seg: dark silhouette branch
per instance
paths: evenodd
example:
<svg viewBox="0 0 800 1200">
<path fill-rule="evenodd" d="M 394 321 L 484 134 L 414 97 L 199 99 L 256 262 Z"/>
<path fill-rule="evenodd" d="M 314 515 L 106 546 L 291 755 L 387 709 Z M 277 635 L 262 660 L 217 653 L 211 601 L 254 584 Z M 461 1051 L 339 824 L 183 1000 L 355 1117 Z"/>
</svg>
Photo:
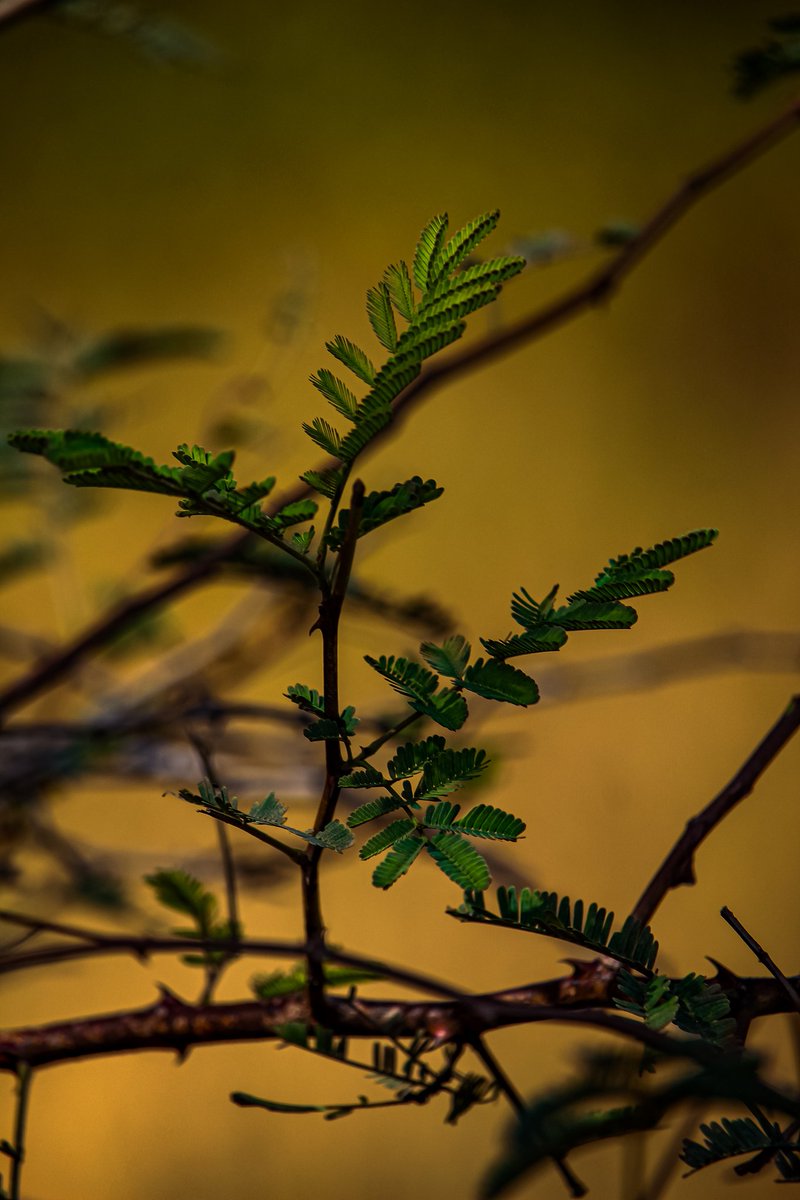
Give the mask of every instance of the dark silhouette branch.
<svg viewBox="0 0 800 1200">
<path fill-rule="evenodd" d="M 695 884 L 694 854 L 705 839 L 739 802 L 751 793 L 756 783 L 800 726 L 800 695 L 792 698 L 787 708 L 736 774 L 715 798 L 696 816 L 690 819 L 685 829 L 645 889 L 631 913 L 644 925 L 649 924 L 653 915 L 669 891 L 683 885 Z"/>
<path fill-rule="evenodd" d="M 490 335 L 436 365 L 430 366 L 395 400 L 395 415 L 405 414 L 428 392 L 479 364 L 487 362 L 540 337 L 611 297 L 633 270 L 698 201 L 793 132 L 800 118 L 799 100 L 741 142 L 690 175 L 607 265 L 594 272 L 581 284 L 508 327 Z M 251 534 L 243 533 L 224 540 L 211 551 L 158 584 L 152 585 L 105 613 L 75 640 L 50 655 L 0 693 L 0 718 L 57 683 L 96 650 L 110 642 L 135 619 L 157 609 L 212 577 L 223 562 L 250 541 Z M 283 505 L 306 497 L 310 489 L 305 485 L 296 485 L 275 502 L 272 514 Z M 338 463 L 329 458 L 315 469 L 326 470 Z M 386 429 L 372 440 L 371 447 L 381 445 Z M 24 7 L 24 0 L 18 0 L 17 7 Z"/>
<path fill-rule="evenodd" d="M 486 1031 L 542 1021 L 575 1022 L 626 1036 L 663 1053 L 688 1055 L 700 1061 L 718 1051 L 695 1040 L 687 1043 L 652 1031 L 639 1022 L 613 1011 L 614 968 L 601 961 L 576 963 L 570 975 L 479 995 L 469 994 L 427 974 L 324 945 L 318 952 L 320 960 L 353 967 L 436 996 L 433 1001 L 325 997 L 326 1026 L 335 1033 L 356 1037 L 410 1038 L 421 1032 L 438 1044 L 448 1042 L 474 1044 Z M 307 992 L 301 991 L 272 999 L 224 1004 L 189 1004 L 165 990 L 157 1003 L 146 1008 L 0 1033 L 0 1071 L 15 1071 L 20 1061 L 36 1067 L 75 1059 L 135 1050 L 168 1049 L 184 1054 L 192 1046 L 278 1037 L 285 1022 L 314 1020 Z M 14 943 L 0 958 L 0 974 L 71 959 L 129 953 L 144 961 L 152 955 L 209 950 L 246 955 L 296 958 L 310 954 L 306 942 L 119 936 L 0 911 L 0 919 L 35 933 L 46 932 L 75 939 L 78 944 L 20 951 Z M 793 1011 L 793 1002 L 781 982 L 771 978 L 740 978 L 720 974 L 734 1014 L 748 1024 L 753 1018 Z M 800 977 L 793 978 L 789 987 L 800 987 Z"/>
<path fill-rule="evenodd" d="M 722 917 L 734 930 L 758 959 L 781 985 L 787 994 L 795 1010 L 800 1014 L 800 995 L 793 985 L 767 952 L 738 919 L 728 907 L 722 907 L 721 912 Z"/>
</svg>

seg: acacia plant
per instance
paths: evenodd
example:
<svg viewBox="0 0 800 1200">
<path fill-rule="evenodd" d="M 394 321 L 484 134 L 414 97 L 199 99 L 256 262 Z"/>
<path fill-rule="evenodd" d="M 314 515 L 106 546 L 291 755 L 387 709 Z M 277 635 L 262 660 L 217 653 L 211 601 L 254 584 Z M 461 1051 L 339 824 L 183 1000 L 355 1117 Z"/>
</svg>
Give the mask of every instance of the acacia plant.
<svg viewBox="0 0 800 1200">
<path fill-rule="evenodd" d="M 546 1163 L 555 1167 L 572 1196 L 587 1191 L 570 1160 L 576 1147 L 654 1129 L 685 1106 L 698 1122 L 707 1107 L 730 1114 L 690 1129 L 640 1197 L 655 1200 L 679 1159 L 690 1172 L 738 1159 L 736 1174 L 800 1183 L 800 1094 L 774 1086 L 747 1041 L 753 1019 L 800 1010 L 800 976 L 788 977 L 728 908 L 721 913 L 768 972 L 744 979 L 719 966 L 714 976 L 666 974 L 650 922 L 670 890 L 694 882 L 694 851 L 753 787 L 800 725 L 800 696 L 791 701 L 727 785 L 684 828 L 628 913 L 618 920 L 599 897 L 590 901 L 523 886 L 490 887 L 497 843 L 513 843 L 525 833 L 525 820 L 484 800 L 463 806 L 455 794 L 472 796 L 488 764 L 487 752 L 462 740 L 473 698 L 528 708 L 540 699 L 535 675 L 511 662 L 563 649 L 572 632 L 629 629 L 638 619 L 633 603 L 672 587 L 674 564 L 714 543 L 716 529 L 693 530 L 615 555 L 563 599 L 547 579 L 528 578 L 510 600 L 515 630 L 503 636 L 500 617 L 477 651 L 429 604 L 366 596 L 352 572 L 362 537 L 440 498 L 443 488 L 418 476 L 372 491 L 354 472 L 361 457 L 396 426 L 396 418 L 440 381 L 547 332 L 608 297 L 693 204 L 797 126 L 797 101 L 750 137 L 693 174 L 639 229 L 616 227 L 603 235 L 611 260 L 555 301 L 439 360 L 439 352 L 461 338 L 470 315 L 491 304 L 525 264 L 520 257 L 481 257 L 499 216 L 489 212 L 450 234 L 446 216 L 437 216 L 423 229 L 411 266 L 399 261 L 367 293 L 367 313 L 380 348 L 374 356 L 339 334 L 326 345 L 336 364 L 320 368 L 311 381 L 337 415 L 312 419 L 304 431 L 329 457 L 273 504 L 274 475 L 243 486 L 233 476 L 234 454 L 182 444 L 169 467 L 95 432 L 27 429 L 11 436 L 13 448 L 45 457 L 75 487 L 145 491 L 177 498 L 179 517 L 211 516 L 239 527 L 233 536 L 176 550 L 170 577 L 119 602 L 73 641 L 48 653 L 0 694 L 0 718 L 57 683 L 138 621 L 230 565 L 314 596 L 321 667 L 308 682 L 287 682 L 282 709 L 265 705 L 260 715 L 289 717 L 302 743 L 322 760 L 322 785 L 312 826 L 291 816 L 275 792 L 242 805 L 217 772 L 215 746 L 191 734 L 205 776 L 179 796 L 217 824 L 224 897 L 183 868 L 153 869 L 145 877 L 159 903 L 182 923 L 169 937 L 113 934 L 7 911 L 0 915 L 16 932 L 0 950 L 0 974 L 112 954 L 171 955 L 199 970 L 197 999 L 183 999 L 164 988 L 150 1007 L 0 1033 L 0 1070 L 16 1078 L 16 1114 L 0 1150 L 7 1163 L 0 1198 L 20 1200 L 31 1082 L 43 1067 L 98 1055 L 270 1039 L 366 1073 L 389 1089 L 388 1098 L 299 1104 L 234 1091 L 230 1099 L 240 1106 L 333 1119 L 369 1109 L 443 1103 L 446 1122 L 455 1123 L 476 1106 L 502 1099 L 512 1111 L 508 1137 L 480 1184 L 480 1195 L 494 1198 Z M 436 936 L 446 934 L 447 918 L 474 924 L 491 949 L 492 928 L 548 938 L 564 942 L 575 957 L 566 976 L 483 994 L 341 948 L 330 940 L 324 917 L 322 870 L 332 855 L 377 862 L 370 879 L 375 889 L 414 888 L 414 862 L 427 857 L 453 884 L 453 899 Z M 427 624 L 418 659 L 398 656 L 396 643 L 364 657 L 404 705 L 395 720 L 380 722 L 353 696 L 339 693 L 339 631 L 343 608 L 368 599 L 377 609 Z M 527 1099 L 487 1043 L 494 1030 L 544 1021 L 568 1023 L 614 1034 L 618 1052 L 594 1053 L 560 1088 Z M 241 914 L 241 849 L 248 839 L 255 852 L 293 874 L 305 925 L 301 941 L 266 939 L 245 927 Z M 145 731 L 153 737 L 176 720 L 234 715 L 235 706 L 166 698 L 88 727 L 44 730 L 65 740 L 67 764 L 79 740 L 116 742 Z M 736 91 L 744 97 L 797 70 L 799 19 L 773 21 L 770 40 L 736 60 Z M 35 742 L 10 773 L 8 808 L 15 822 L 34 821 L 36 798 L 65 767 L 56 752 L 43 763 Z M 150 353 L 186 352 L 187 340 L 106 338 L 99 353 L 74 360 L 72 377 Z M 295 968 L 255 975 L 250 998 L 224 1003 L 215 998 L 221 976 L 243 958 L 295 958 Z M 376 980 L 412 987 L 426 999 L 375 999 L 357 992 L 360 984 Z M 0 23 L 46 8 L 48 0 L 15 0 L 0 11 Z M 38 834 L 75 867 L 77 852 L 40 825 Z M 30 400 L 30 363 L 15 364 L 14 387 Z M 108 882 L 77 863 L 95 899 Z M 36 729 L 18 722 L 4 732 L 32 738 Z"/>
<path fill-rule="evenodd" d="M 587 1190 L 569 1162 L 570 1151 L 585 1143 L 652 1128 L 685 1102 L 730 1104 L 731 1117 L 704 1126 L 679 1151 L 692 1171 L 743 1154 L 742 1173 L 770 1170 L 783 1180 L 800 1181 L 800 1096 L 771 1086 L 745 1042 L 753 1018 L 798 1007 L 797 987 L 756 947 L 772 978 L 663 974 L 650 922 L 668 890 L 693 880 L 693 851 L 755 782 L 798 725 L 800 704 L 792 702 L 728 786 L 691 822 L 622 921 L 603 904 L 527 887 L 491 887 L 491 872 L 481 847 L 520 838 L 525 820 L 484 800 L 462 809 L 454 794 L 485 771 L 488 754 L 461 739 L 473 697 L 529 708 L 540 699 L 535 677 L 511 662 L 564 648 L 572 632 L 629 629 L 638 619 L 632 602 L 672 587 L 674 563 L 713 544 L 717 530 L 699 529 L 612 557 L 563 600 L 547 580 L 531 579 L 510 600 L 515 632 L 489 631 L 478 654 L 460 634 L 421 643 L 418 660 L 399 656 L 392 645 L 365 660 L 404 702 L 404 713 L 370 741 L 359 736 L 358 697 L 339 694 L 339 627 L 361 538 L 442 496 L 438 483 L 414 476 L 383 490 L 370 490 L 354 472 L 361 455 L 385 433 L 427 360 L 462 336 L 468 316 L 490 303 L 525 264 L 519 257 L 477 257 L 499 216 L 493 211 L 449 234 L 447 216 L 436 216 L 423 230 L 410 267 L 401 260 L 367 294 L 367 310 L 382 362 L 339 334 L 326 345 L 337 366 L 320 368 L 311 381 L 335 412 L 337 425 L 320 415 L 303 428 L 330 460 L 303 473 L 301 494 L 269 509 L 274 475 L 242 486 L 233 475 L 234 454 L 182 444 L 169 467 L 95 432 L 26 430 L 11 436 L 14 448 L 46 457 L 72 486 L 145 491 L 177 498 L 179 517 L 206 515 L 233 523 L 284 557 L 318 592 L 319 677 L 287 685 L 284 701 L 304 715 L 302 734 L 324 758 L 324 781 L 312 827 L 298 828 L 275 792 L 244 806 L 217 776 L 211 752 L 199 745 L 207 776 L 179 796 L 218 823 L 226 884 L 224 901 L 184 869 L 158 869 L 146 877 L 158 900 L 184 923 L 171 937 L 121 937 L 5 913 L 26 931 L 25 945 L 11 945 L 3 954 L 4 971 L 120 951 L 173 954 L 198 968 L 203 982 L 194 1003 L 166 992 L 148 1009 L 15 1032 L 0 1037 L 0 1069 L 16 1073 L 19 1098 L 14 1132 L 2 1145 L 11 1177 L 2 1194 L 19 1200 L 28 1090 L 38 1068 L 91 1054 L 269 1038 L 374 1074 L 392 1090 L 390 1099 L 299 1104 L 233 1091 L 233 1103 L 274 1112 L 340 1117 L 356 1111 L 444 1100 L 446 1121 L 456 1122 L 475 1106 L 502 1097 L 514 1113 L 510 1136 L 482 1183 L 482 1195 L 498 1196 L 523 1174 L 550 1161 L 574 1196 Z M 496 926 L 561 940 L 584 956 L 565 978 L 481 996 L 330 943 L 323 909 L 322 868 L 331 854 L 378 861 L 370 878 L 375 889 L 415 886 L 403 878 L 424 855 L 455 885 L 448 918 L 479 924 L 487 941 Z M 563 1088 L 526 1102 L 486 1042 L 493 1029 L 545 1020 L 568 1021 L 619 1034 L 623 1051 L 592 1056 Z M 231 840 L 253 838 L 265 855 L 281 855 L 295 874 L 305 923 L 302 942 L 263 940 L 242 926 Z M 256 956 L 297 956 L 294 970 L 255 975 L 252 998 L 234 1003 L 215 1002 L 216 984 L 231 961 Z M 378 1001 L 358 994 L 358 983 L 376 978 L 411 985 L 433 998 L 425 1001 Z"/>
</svg>

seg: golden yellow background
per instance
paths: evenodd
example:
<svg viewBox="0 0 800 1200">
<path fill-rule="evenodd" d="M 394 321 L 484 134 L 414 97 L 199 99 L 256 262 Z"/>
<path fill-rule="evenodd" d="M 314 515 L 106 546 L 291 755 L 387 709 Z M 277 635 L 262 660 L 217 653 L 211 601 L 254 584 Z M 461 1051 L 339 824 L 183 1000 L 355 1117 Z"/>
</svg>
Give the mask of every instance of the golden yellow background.
<svg viewBox="0 0 800 1200">
<path fill-rule="evenodd" d="M 645 218 L 685 175 L 778 111 L 793 95 L 785 84 L 745 107 L 730 97 L 725 64 L 760 35 L 773 3 L 463 3 L 218 4 L 170 0 L 168 11 L 201 32 L 220 52 L 208 69 L 149 62 L 127 40 L 47 16 L 0 30 L 2 353 L 23 352 L 37 307 L 86 333 L 182 321 L 216 324 L 230 335 L 217 361 L 132 372 L 90 391 L 92 403 L 115 402 L 104 430 L 165 461 L 178 440 L 202 440 L 235 381 L 258 378 L 262 443 L 239 451 L 243 479 L 275 472 L 286 485 L 319 457 L 299 427 L 325 407 L 306 379 L 324 360 L 323 341 L 337 331 L 367 341 L 363 295 L 389 262 L 410 254 L 421 225 L 444 209 L 456 225 L 496 205 L 504 215 L 492 251 L 548 228 L 572 231 L 579 252 L 567 262 L 528 270 L 477 329 L 533 309 L 591 269 L 591 232 L 608 220 Z M 719 546 L 681 565 L 670 597 L 642 602 L 635 631 L 572 637 L 564 665 L 733 629 L 790 630 L 797 627 L 799 141 L 784 143 L 693 211 L 603 309 L 432 394 L 393 440 L 361 464 L 367 487 L 385 487 L 415 472 L 445 485 L 442 500 L 364 543 L 358 577 L 403 594 L 426 592 L 449 605 L 466 636 L 504 636 L 511 590 L 583 587 L 607 556 L 706 524 L 720 527 Z M 29 1200 L 347 1197 L 472 1196 L 507 1120 L 501 1106 L 473 1111 L 453 1130 L 433 1108 L 327 1122 L 233 1109 L 226 1097 L 234 1088 L 289 1101 L 347 1101 L 366 1087 L 357 1074 L 271 1045 L 196 1050 L 180 1068 L 164 1053 L 106 1059 L 45 1070 L 35 1081 L 24 1191 Z M 626 909 L 689 817 L 720 789 L 780 712 L 794 684 L 788 673 L 731 670 L 635 693 L 521 711 L 493 708 L 464 739 L 499 752 L 490 800 L 525 817 L 528 835 L 507 860 L 534 884 Z M 727 903 L 788 971 L 796 970 L 797 745 L 792 746 L 698 855 L 698 886 L 671 895 L 656 919 L 667 971 L 706 970 L 705 953 L 753 975 L 757 965 L 717 914 Z M 482 990 L 561 973 L 562 945 L 455 924 L 442 911 L 458 897 L 444 877 L 422 867 L 386 895 L 370 889 L 367 867 L 353 862 L 326 871 L 325 912 L 333 941 Z M 96 609 L 101 586 L 145 583 L 147 548 L 182 533 L 163 498 L 133 495 L 73 529 L 68 550 L 47 573 L 7 589 L 8 622 L 57 640 L 73 635 Z M 136 875 L 213 844 L 213 828 L 154 785 L 95 778 L 59 792 L 55 813 L 64 830 L 135 856 Z M 163 958 L 149 969 L 122 959 L 17 975 L 3 982 L 2 1022 L 17 1025 L 149 1004 L 159 979 L 192 996 L 196 978 Z M 587 1037 L 539 1026 L 491 1039 L 526 1095 L 563 1075 Z M 413 649 L 410 631 L 355 617 L 344 625 L 343 698 L 369 712 L 389 703 L 361 656 Z M 234 694 L 273 703 L 298 678 L 319 686 L 318 642 L 303 637 Z M 268 937 L 300 933 L 290 886 L 246 898 L 246 929 Z M 197 635 L 238 601 L 239 590 L 218 584 L 177 605 L 172 619 Z M 597 1200 L 624 1197 L 619 1147 L 574 1155 Z M 707 1173 L 681 1185 L 687 1199 L 726 1194 L 723 1176 Z M 42 511 L 20 505 L 2 511 L 16 531 L 41 531 Z M 565 1193 L 547 1171 L 513 1193 L 547 1200 Z M 244 996 L 251 966 L 237 965 L 226 977 L 222 997 Z M 298 319 L 282 342 L 274 314 L 289 292 Z M 55 694 L 28 711 L 51 717 L 66 710 Z M 60 491 L 42 477 L 44 503 L 58 506 Z M 559 662 L 540 664 L 557 690 Z M 79 907 L 60 918 L 100 920 Z M 651 1165 L 666 1138 L 652 1138 Z"/>
</svg>

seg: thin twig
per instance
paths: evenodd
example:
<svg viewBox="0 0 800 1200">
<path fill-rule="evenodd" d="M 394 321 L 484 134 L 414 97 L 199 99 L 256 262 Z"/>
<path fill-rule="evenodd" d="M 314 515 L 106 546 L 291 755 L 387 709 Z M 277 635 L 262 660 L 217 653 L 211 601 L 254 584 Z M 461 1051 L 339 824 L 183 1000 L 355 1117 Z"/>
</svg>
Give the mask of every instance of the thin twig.
<svg viewBox="0 0 800 1200">
<path fill-rule="evenodd" d="M 714 188 L 738 172 L 793 131 L 800 118 L 799 100 L 731 149 L 688 177 L 616 256 L 601 271 L 591 273 L 584 282 L 506 329 L 501 329 L 441 363 L 426 369 L 395 401 L 395 415 L 407 412 L 422 396 L 475 366 L 529 343 L 607 299 L 689 209 Z M 137 617 L 159 608 L 207 580 L 227 559 L 247 544 L 252 535 L 244 533 L 229 537 L 191 564 L 182 568 L 165 581 L 145 589 L 105 613 L 71 643 L 54 652 L 0 694 L 0 717 L 57 683 L 93 651 L 108 643 Z M 310 487 L 298 484 L 276 500 L 273 512 L 283 505 L 307 497 Z M 338 466 L 338 460 L 327 459 L 316 468 L 321 471 Z M 370 449 L 380 444 L 386 429 L 371 442 Z"/>
<path fill-rule="evenodd" d="M 697 815 L 688 822 L 684 831 L 650 881 L 633 909 L 633 916 L 643 925 L 649 924 L 656 910 L 669 891 L 682 885 L 693 885 L 695 881 L 693 860 L 695 852 L 705 839 L 739 802 L 750 794 L 759 778 L 781 751 L 800 725 L 800 696 L 795 696 L 767 734 L 751 754 L 737 773 L 714 799 Z"/>
<path fill-rule="evenodd" d="M 520 1094 L 495 1056 L 479 1036 L 475 1036 L 468 1042 L 495 1082 L 499 1090 L 503 1093 L 519 1119 L 524 1116 L 526 1107 Z M 573 1197 L 583 1197 L 588 1189 L 570 1168 L 562 1156 L 553 1156 L 552 1161 Z"/>
<path fill-rule="evenodd" d="M 800 1013 L 800 995 L 789 980 L 767 952 L 742 924 L 726 905 L 721 910 L 721 916 L 734 930 L 758 959 L 781 985 L 789 997 L 795 1009 Z"/>
<path fill-rule="evenodd" d="M 17 1099 L 14 1132 L 13 1155 L 11 1159 L 10 1184 L 10 1200 L 20 1200 L 21 1175 L 25 1157 L 25 1141 L 28 1106 L 33 1075 L 30 1065 L 20 1062 L 17 1067 Z"/>
</svg>

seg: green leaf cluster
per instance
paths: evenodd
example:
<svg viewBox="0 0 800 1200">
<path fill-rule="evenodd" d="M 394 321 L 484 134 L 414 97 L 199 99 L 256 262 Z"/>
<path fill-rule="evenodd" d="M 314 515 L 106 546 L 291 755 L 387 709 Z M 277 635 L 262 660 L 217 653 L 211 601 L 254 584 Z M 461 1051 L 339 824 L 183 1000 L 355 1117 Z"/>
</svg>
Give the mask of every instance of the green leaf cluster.
<svg viewBox="0 0 800 1200">
<path fill-rule="evenodd" d="M 719 532 L 714 529 L 701 529 L 657 544 L 646 551 L 640 547 L 611 561 L 598 572 L 592 585 L 569 596 L 566 604 L 556 607 L 558 584 L 541 601 L 537 601 L 523 588 L 512 596 L 511 614 L 524 633 L 510 633 L 503 639 L 480 639 L 491 657 L 502 661 L 520 655 L 559 650 L 565 644 L 569 632 L 602 629 L 628 629 L 638 620 L 636 610 L 624 601 L 666 590 L 674 583 L 674 573 L 667 569 L 668 565 L 711 545 Z"/>
<path fill-rule="evenodd" d="M 174 453 L 179 467 L 162 466 L 130 447 L 109 440 L 101 434 L 74 430 L 60 431 L 29 430 L 13 433 L 8 440 L 17 450 L 40 455 L 61 470 L 64 481 L 77 487 L 105 487 L 164 494 L 179 498 L 178 516 L 212 515 L 233 522 L 275 543 L 283 545 L 283 534 L 291 526 L 308 521 L 315 515 L 318 506 L 314 500 L 306 499 L 287 504 L 271 517 L 262 510 L 261 503 L 274 489 L 275 477 L 271 476 L 242 488 L 238 486 L 231 470 L 235 455 L 232 450 L 216 455 L 196 445 L 181 444 Z"/>
<path fill-rule="evenodd" d="M 470 692 L 488 699 L 524 706 L 536 703 L 540 697 L 536 682 L 521 671 L 505 663 L 480 658 L 468 666 L 471 649 L 470 644 L 459 634 L 447 639 L 441 646 L 431 642 L 421 643 L 421 655 L 433 670 L 404 657 L 382 656 L 377 659 L 365 655 L 365 661 L 387 680 L 396 691 L 403 695 L 413 709 L 452 731 L 459 729 L 467 718 L 469 711 L 463 692 Z M 453 680 L 452 685 L 439 688 L 439 674 Z"/>
<path fill-rule="evenodd" d="M 725 1118 L 700 1125 L 703 1143 L 685 1138 L 679 1157 L 693 1173 L 706 1167 L 744 1155 L 756 1155 L 749 1163 L 736 1168 L 738 1174 L 750 1173 L 761 1169 L 772 1161 L 784 1182 L 800 1182 L 800 1140 L 797 1135 L 796 1125 L 784 1131 L 779 1124 L 765 1119 L 760 1123 L 748 1118 Z"/>
<path fill-rule="evenodd" d="M 358 853 L 363 860 L 390 851 L 372 874 L 375 887 L 388 888 L 406 873 L 424 850 L 441 870 L 461 887 L 485 887 L 490 879 L 487 863 L 467 839 L 515 841 L 524 831 L 526 823 L 511 814 L 489 805 L 479 805 L 461 817 L 460 805 L 439 799 L 479 774 L 489 764 L 484 751 L 471 748 L 453 749 L 446 746 L 443 738 L 434 736 L 421 742 L 402 745 L 387 765 L 387 777 L 372 767 L 342 776 L 340 782 L 343 787 L 386 787 L 389 794 L 361 804 L 349 815 L 348 824 L 353 828 L 401 809 L 405 812 L 368 839 Z M 421 801 L 433 800 L 421 814 Z M 414 773 L 419 777 L 414 787 L 409 780 Z M 399 795 L 394 789 L 399 782 L 402 786 Z"/>
<path fill-rule="evenodd" d="M 359 399 L 349 383 L 325 367 L 312 376 L 310 381 L 351 428 L 343 435 L 324 418 L 317 417 L 303 427 L 314 443 L 349 468 L 366 446 L 392 421 L 394 400 L 419 374 L 425 360 L 462 336 L 466 326 L 465 318 L 496 299 L 504 283 L 525 267 L 523 258 L 499 258 L 466 266 L 466 261 L 498 223 L 499 211 L 476 218 L 447 238 L 448 216 L 435 216 L 421 233 L 411 271 L 404 260 L 387 268 L 382 280 L 367 292 L 366 310 L 373 332 L 388 357 L 379 369 L 364 350 L 340 334 L 325 346 L 334 359 L 368 389 Z M 334 496 L 343 479 L 308 471 L 302 478 L 325 495 Z M 382 520 L 377 520 L 377 498 L 370 513 L 371 528 L 411 508 L 384 503 Z M 336 533 L 332 544 L 341 544 L 342 532 Z M 385 498 L 391 493 L 374 493 Z M 410 482 L 396 487 L 408 488 Z"/>
<path fill-rule="evenodd" d="M 267 1000 L 303 992 L 308 984 L 307 964 L 303 962 L 295 965 L 291 970 L 257 974 L 251 980 L 251 989 L 258 998 Z M 322 965 L 326 984 L 330 987 L 345 986 L 349 987 L 358 983 L 375 981 L 381 978 L 377 973 L 326 963 Z"/>
<path fill-rule="evenodd" d="M 617 994 L 614 998 L 615 1006 L 643 1018 L 650 1029 L 661 1029 L 673 1023 L 680 1029 L 715 1045 L 723 1047 L 731 1044 L 735 1038 L 736 1022 L 731 1016 L 729 999 L 718 983 L 692 973 L 675 981 L 659 975 L 647 981 L 637 978 L 624 970 L 619 972 L 617 979 Z"/>
<path fill-rule="evenodd" d="M 319 831 L 297 829 L 286 824 L 286 808 L 272 793 L 253 804 L 248 813 L 239 810 L 237 797 L 231 797 L 225 787 L 214 788 L 207 779 L 198 783 L 198 793 L 183 788 L 178 793 L 181 798 L 213 816 L 218 813 L 223 813 L 230 823 L 236 823 L 243 827 L 250 825 L 276 827 L 322 849 L 330 849 L 340 853 L 352 846 L 354 839 L 350 830 L 339 819 L 333 819 Z"/>
<path fill-rule="evenodd" d="M 398 483 L 389 491 L 372 491 L 365 496 L 358 531 L 358 538 L 398 517 L 421 507 L 439 497 L 444 490 L 432 480 L 424 481 L 417 475 L 402 483 Z M 338 512 L 338 522 L 326 536 L 326 544 L 336 551 L 340 548 L 345 538 L 351 519 L 349 508 Z"/>
<path fill-rule="evenodd" d="M 609 956 L 622 963 L 649 974 L 654 966 L 659 947 L 650 929 L 629 916 L 618 930 L 614 930 L 614 913 L 594 902 L 587 905 L 581 899 L 572 903 L 568 897 L 549 892 L 511 886 L 497 888 L 497 913 L 487 909 L 485 898 L 480 891 L 466 890 L 462 905 L 447 912 L 460 920 L 513 928 L 560 939 Z"/>
<path fill-rule="evenodd" d="M 177 928 L 172 931 L 177 936 L 206 941 L 230 941 L 236 934 L 229 922 L 219 918 L 219 907 L 217 899 L 196 877 L 180 869 L 161 869 L 145 877 L 145 881 L 153 890 L 160 904 L 189 918 L 193 923 L 191 928 Z M 216 965 L 225 958 L 223 954 L 209 950 L 201 954 L 185 954 L 181 960 L 187 965 L 206 967 Z"/>
</svg>

